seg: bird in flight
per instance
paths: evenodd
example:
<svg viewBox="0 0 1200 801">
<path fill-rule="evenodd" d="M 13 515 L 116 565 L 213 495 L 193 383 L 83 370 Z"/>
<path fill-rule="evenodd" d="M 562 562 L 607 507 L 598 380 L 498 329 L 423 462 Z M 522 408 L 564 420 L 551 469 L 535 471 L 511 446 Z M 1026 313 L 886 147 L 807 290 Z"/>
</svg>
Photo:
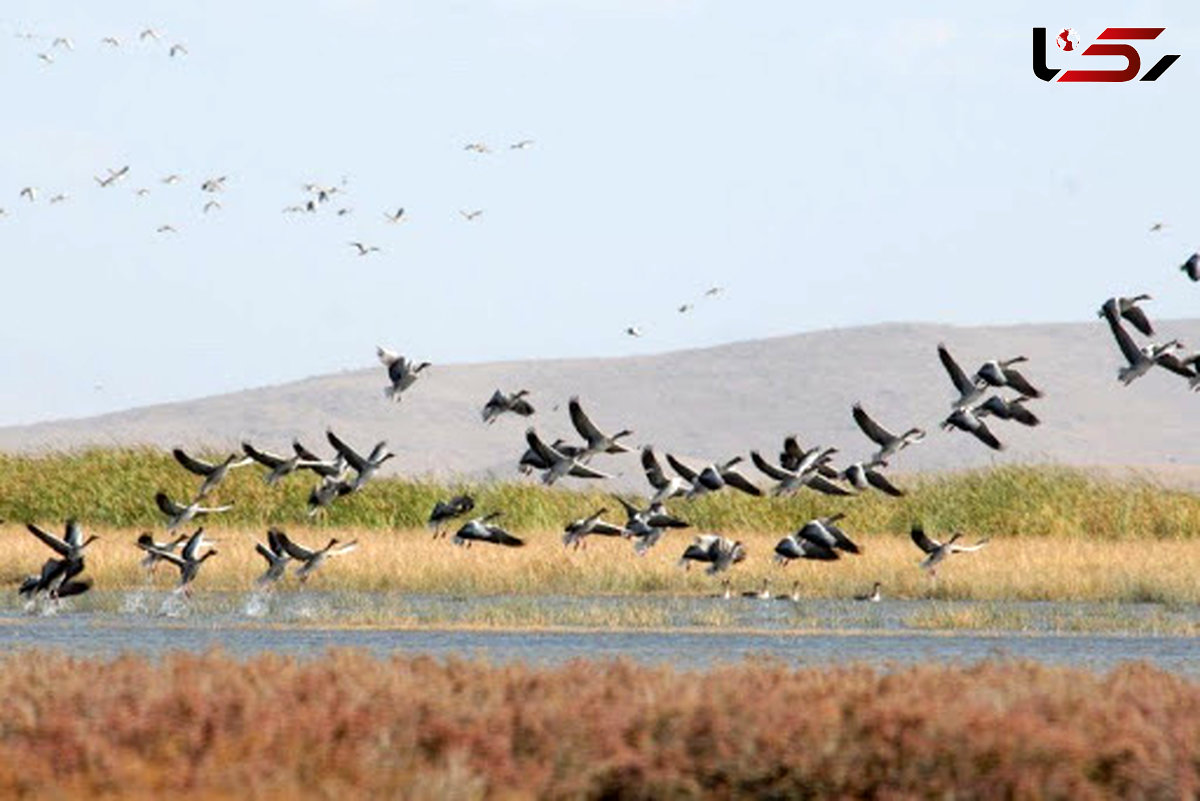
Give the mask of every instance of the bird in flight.
<svg viewBox="0 0 1200 801">
<path fill-rule="evenodd" d="M 376 246 L 369 246 L 357 241 L 353 241 L 348 243 L 348 244 L 356 249 L 359 256 L 366 256 L 373 252 L 380 252 L 380 248 Z"/>
<path fill-rule="evenodd" d="M 19 196 L 27 198 L 31 202 L 35 201 L 37 191 L 34 187 L 26 186 L 20 191 Z"/>
<path fill-rule="evenodd" d="M 483 142 L 468 143 L 463 149 L 467 151 L 472 151 L 481 154 L 485 154 L 491 152 L 490 148 Z"/>
<path fill-rule="evenodd" d="M 637 338 L 642 336 L 642 331 L 636 326 L 630 326 L 625 329 L 624 333 L 629 336 Z"/>
<path fill-rule="evenodd" d="M 530 139 L 524 139 L 510 145 L 510 149 L 522 150 L 528 148 L 534 144 L 534 140 Z"/>
<path fill-rule="evenodd" d="M 204 204 L 203 208 L 203 212 L 207 214 L 210 210 L 223 208 L 220 202 L 214 199 L 215 200 L 211 200 Z"/>
<path fill-rule="evenodd" d="M 680 313 L 686 313 L 693 309 L 693 305 L 690 303 L 686 303 L 679 306 L 677 310 Z"/>
<path fill-rule="evenodd" d="M 175 57 L 179 55 L 187 55 L 188 51 L 184 45 L 180 43 L 176 43 L 171 46 L 169 50 L 169 57 Z"/>
<path fill-rule="evenodd" d="M 112 47 L 120 47 L 120 41 L 116 37 L 110 36 L 102 38 L 101 42 L 108 45 Z"/>
<path fill-rule="evenodd" d="M 392 223 L 397 223 L 402 221 L 405 213 L 405 209 L 401 207 L 393 214 L 384 211 L 384 215 L 387 220 Z"/>
<path fill-rule="evenodd" d="M 718 295 L 723 291 L 723 287 L 718 286 L 714 286 L 705 291 L 705 297 L 714 297 Z"/>
<path fill-rule="evenodd" d="M 48 65 L 54 63 L 54 59 L 52 55 L 43 52 L 36 54 L 38 58 Z"/>
<path fill-rule="evenodd" d="M 1164 223 L 1160 222 L 1154 222 L 1150 227 L 1149 232 L 1153 233 L 1162 231 L 1164 227 Z"/>
<path fill-rule="evenodd" d="M 177 233 L 177 231 L 172 225 L 168 224 L 164 224 L 159 226 L 156 230 L 157 233 Z"/>
<path fill-rule="evenodd" d="M 482 215 L 483 211 L 482 208 L 478 210 L 467 211 L 465 210 L 460 210 L 460 214 L 468 221 L 471 221 Z"/>
<path fill-rule="evenodd" d="M 52 47 L 57 47 L 61 46 L 69 50 L 74 50 L 73 41 L 68 37 L 61 37 L 61 36 L 54 39 L 52 43 Z"/>
<path fill-rule="evenodd" d="M 160 34 L 155 28 L 147 28 L 139 33 L 139 40 L 143 41 L 148 38 L 158 41 L 160 40 Z"/>
<path fill-rule="evenodd" d="M 125 177 L 129 171 L 130 167 L 126 165 L 118 169 L 107 168 L 108 176 L 104 178 L 93 176 L 98 184 L 103 188 L 109 187 L 114 183 Z"/>
</svg>

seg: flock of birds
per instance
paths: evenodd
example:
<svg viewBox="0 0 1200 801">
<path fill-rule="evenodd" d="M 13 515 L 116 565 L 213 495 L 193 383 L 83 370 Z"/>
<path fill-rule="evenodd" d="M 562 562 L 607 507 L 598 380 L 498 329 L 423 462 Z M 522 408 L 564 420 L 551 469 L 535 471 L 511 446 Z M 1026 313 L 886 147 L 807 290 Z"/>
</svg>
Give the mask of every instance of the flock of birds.
<svg viewBox="0 0 1200 801">
<path fill-rule="evenodd" d="M 905 494 L 883 472 L 902 451 L 926 438 L 925 430 L 915 425 L 897 434 L 877 421 L 861 404 L 853 404 L 850 415 L 873 447 L 866 457 L 835 467 L 836 446 L 803 447 L 796 436 L 786 436 L 775 460 L 750 450 L 750 462 L 771 484 L 766 491 L 739 469 L 743 456 L 696 465 L 668 451 L 664 465 L 653 446 L 642 446 L 639 459 L 650 491 L 644 506 L 614 494 L 626 519 L 622 523 L 605 520 L 607 507 L 566 523 L 561 540 L 566 548 L 583 549 L 591 536 L 629 539 L 636 555 L 645 555 L 671 530 L 691 528 L 689 522 L 667 510 L 668 502 L 729 490 L 754 496 L 791 494 L 805 489 L 837 498 L 874 490 L 896 498 Z M 323 458 L 295 440 L 290 455 L 279 455 L 243 441 L 241 451 L 218 461 L 205 461 L 176 448 L 172 453 L 181 466 L 201 480 L 194 495 L 185 504 L 160 491 L 153 497 L 170 538 L 159 542 L 146 532 L 135 541 L 149 570 L 164 562 L 179 570 L 178 591 L 187 594 L 203 563 L 218 553 L 201 528 L 189 535 L 172 533 L 192 521 L 232 509 L 232 504 L 214 505 L 207 500 L 233 469 L 259 464 L 269 486 L 307 470 L 319 479 L 308 495 L 308 516 L 315 516 L 339 500 L 358 493 L 395 454 L 380 440 L 364 455 L 330 430 L 325 433 L 333 454 Z M 942 428 L 965 431 L 992 450 L 1004 448 L 987 419 L 1037 427 L 1041 422 L 1028 406 L 1044 394 L 1015 366 L 1030 361 L 1024 356 L 985 360 L 972 374 L 964 370 L 944 344 L 937 345 L 938 356 L 953 386 L 953 398 Z M 568 399 L 568 416 L 581 441 L 545 441 L 533 426 L 527 428 L 517 469 L 526 474 L 538 472 L 546 486 L 568 477 L 591 481 L 612 478 L 595 463 L 605 457 L 629 452 L 630 428 L 607 433 L 590 418 L 578 396 Z M 1137 346 L 1125 325 L 1148 337 L 1155 331 L 1141 304 L 1152 298 L 1144 294 L 1106 299 L 1099 311 L 1114 335 L 1125 362 L 1116 377 L 1125 386 L 1158 365 L 1187 379 L 1192 389 L 1200 388 L 1200 353 L 1180 357 L 1178 339 Z M 88 591 L 92 582 L 83 577 L 85 550 L 97 537 L 84 537 L 78 521 L 71 519 L 60 538 L 29 522 L 28 531 L 54 552 L 38 572 L 23 579 L 18 592 L 32 601 L 43 598 L 52 602 Z M 475 499 L 465 494 L 435 503 L 427 522 L 435 538 L 448 536 L 450 524 L 459 524 L 449 541 L 466 549 L 477 543 L 520 548 L 526 542 L 500 526 L 501 509 L 477 515 Z M 783 566 L 800 559 L 827 563 L 863 550 L 841 527 L 842 513 L 808 520 L 776 543 L 773 558 Z M 293 563 L 302 582 L 330 558 L 351 552 L 358 544 L 332 538 L 322 547 L 299 544 L 278 528 L 269 529 L 266 541 L 254 544 L 267 566 L 255 584 L 273 586 Z M 702 533 L 684 547 L 679 564 L 705 563 L 709 574 L 725 573 L 748 557 L 745 544 L 717 533 Z M 431 367 L 379 346 L 376 353 L 387 374 L 384 397 L 399 404 Z M 911 539 L 924 556 L 919 565 L 936 579 L 938 567 L 951 555 L 979 551 L 988 539 L 967 546 L 956 531 L 943 542 L 928 535 L 919 523 L 911 527 Z M 537 414 L 526 388 L 509 393 L 498 388 L 481 408 L 482 423 L 491 426 L 506 415 L 529 418 Z M 1200 280 L 1200 254 L 1194 254 L 1180 267 L 1192 281 Z M 883 596 L 879 582 L 859 600 L 878 600 Z M 772 598 L 767 584 L 742 596 Z M 733 595 L 726 578 L 723 596 Z"/>
</svg>

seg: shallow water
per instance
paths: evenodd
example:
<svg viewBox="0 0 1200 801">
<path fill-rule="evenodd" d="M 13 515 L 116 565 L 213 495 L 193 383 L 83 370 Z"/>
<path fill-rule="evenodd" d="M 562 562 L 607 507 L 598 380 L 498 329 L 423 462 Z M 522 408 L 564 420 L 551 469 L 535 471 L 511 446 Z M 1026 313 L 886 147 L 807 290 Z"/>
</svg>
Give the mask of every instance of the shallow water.
<svg viewBox="0 0 1200 801">
<path fill-rule="evenodd" d="M 0 604 L 0 649 L 61 648 L 81 656 L 113 656 L 126 651 L 154 655 L 173 650 L 202 651 L 218 647 L 237 657 L 270 651 L 312 658 L 332 647 L 362 648 L 382 656 L 395 653 L 553 664 L 576 658 L 627 658 L 648 664 L 668 663 L 687 670 L 763 656 L 802 666 L 858 662 L 881 666 L 929 661 L 967 664 L 999 656 L 1103 670 L 1130 660 L 1144 660 L 1176 672 L 1200 676 L 1195 637 L 1147 634 L 1159 630 L 1196 630 L 1200 610 L 1144 604 L 894 601 L 873 604 L 838 601 L 789 602 L 660 597 L 501 596 L 464 598 L 349 592 L 207 593 L 190 599 L 163 591 L 97 592 L 52 607 Z M 652 623 L 614 632 L 610 627 L 572 624 L 582 610 L 596 621 L 629 614 Z M 937 629 L 938 621 L 972 614 L 1004 631 Z M 515 629 L 528 616 L 568 630 L 515 631 L 502 629 L 509 619 Z M 1098 618 L 1105 620 L 1105 633 L 1076 632 Z M 450 629 L 486 620 L 488 629 Z"/>
</svg>

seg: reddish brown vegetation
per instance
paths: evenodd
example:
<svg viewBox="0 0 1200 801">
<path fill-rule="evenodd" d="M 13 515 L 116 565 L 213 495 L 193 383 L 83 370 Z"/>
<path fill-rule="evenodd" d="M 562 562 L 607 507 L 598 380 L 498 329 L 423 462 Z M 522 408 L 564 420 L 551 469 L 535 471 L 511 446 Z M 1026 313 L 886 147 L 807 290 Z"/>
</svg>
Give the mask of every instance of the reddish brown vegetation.
<svg viewBox="0 0 1200 801">
<path fill-rule="evenodd" d="M 0 796 L 279 797 L 302 795 L 327 797 L 488 798 L 912 798 L 1184 798 L 1200 793 L 1200 684 L 1140 664 L 1104 676 L 1028 664 L 998 663 L 968 668 L 920 667 L 884 674 L 865 668 L 791 670 L 776 664 L 752 664 L 689 675 L 664 668 L 581 662 L 553 670 L 404 658 L 383 660 L 345 651 L 302 663 L 270 655 L 242 663 L 220 655 L 175 655 L 158 662 L 130 657 L 108 663 L 26 652 L 0 662 Z"/>
</svg>

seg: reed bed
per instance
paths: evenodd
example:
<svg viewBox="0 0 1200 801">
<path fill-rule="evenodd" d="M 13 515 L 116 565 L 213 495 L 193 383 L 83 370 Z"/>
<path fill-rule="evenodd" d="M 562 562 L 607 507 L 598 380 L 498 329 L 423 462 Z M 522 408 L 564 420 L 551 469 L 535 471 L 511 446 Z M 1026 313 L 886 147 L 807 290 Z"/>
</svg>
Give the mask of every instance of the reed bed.
<svg viewBox="0 0 1200 801">
<path fill-rule="evenodd" d="M 782 532 L 813 516 L 845 511 L 851 528 L 877 534 L 906 532 L 914 520 L 922 520 L 933 531 L 960 528 L 981 536 L 1046 538 L 1079 537 L 1113 541 L 1195 539 L 1200 531 L 1200 498 L 1190 493 L 1160 486 L 1147 479 L 1114 480 L 1079 469 L 1046 465 L 1034 467 L 1002 467 L 944 474 L 898 476 L 896 480 L 910 492 L 897 500 L 873 491 L 842 500 L 804 491 L 788 498 L 753 498 L 731 491 L 673 504 L 673 510 L 701 529 L 729 532 Z M 177 499 L 189 499 L 200 481 L 180 467 L 167 452 L 149 449 L 95 449 L 33 456 L 0 455 L 0 519 L 54 523 L 75 515 L 93 527 L 149 528 L 162 524 L 152 496 L 160 489 Z M 534 478 L 484 484 L 447 483 L 384 477 L 335 505 L 318 525 L 334 529 L 407 530 L 423 525 L 435 501 L 466 490 L 477 498 L 480 510 L 503 510 L 505 525 L 515 531 L 541 532 L 561 529 L 565 522 L 604 506 L 616 508 L 614 498 L 597 488 L 576 489 L 544 488 Z M 266 485 L 257 466 L 233 471 L 213 499 L 236 507 L 221 518 L 225 525 L 254 529 L 270 525 L 306 525 L 305 500 L 314 481 L 310 475 L 290 477 L 274 488 Z"/>
<path fill-rule="evenodd" d="M 1194 798 L 1200 791 L 1200 684 L 1142 664 L 1128 664 L 1106 675 L 1029 663 L 991 662 L 966 668 L 921 666 L 883 672 L 862 666 L 794 670 L 774 662 L 757 662 L 692 673 L 620 662 L 576 662 L 552 669 L 401 657 L 378 659 L 354 652 L 338 651 L 308 662 L 268 654 L 242 663 L 219 654 L 85 660 L 47 651 L 0 658 L 0 794 L 6 797 L 179 798 L 405 797 L 410 799 L 887 798 Z"/>
<path fill-rule="evenodd" d="M 798 562 L 782 568 L 773 561 L 773 548 L 781 533 L 743 533 L 749 557 L 722 576 L 709 576 L 700 565 L 684 571 L 677 561 L 692 535 L 672 532 L 643 558 L 636 555 L 629 542 L 618 538 L 589 537 L 586 550 L 565 550 L 558 532 L 526 533 L 526 547 L 511 549 L 477 543 L 469 549 L 453 546 L 447 538 L 432 539 L 428 530 L 310 529 L 288 527 L 289 535 L 300 542 L 321 546 L 331 535 L 360 542 L 357 551 L 329 560 L 307 584 L 309 588 L 454 595 L 707 595 L 721 592 L 720 578 L 728 576 L 734 591 L 757 589 L 765 577 L 776 594 L 798 590 L 802 598 L 849 598 L 881 581 L 885 598 L 967 600 L 1155 602 L 1171 605 L 1200 603 L 1200 540 L 1174 539 L 1139 544 L 1079 537 L 1042 538 L 1015 536 L 995 539 L 980 552 L 953 556 L 940 569 L 936 582 L 917 567 L 922 554 L 905 535 L 860 533 L 848 526 L 864 550 L 860 556 L 848 555 L 833 563 Z M 137 529 L 88 528 L 102 538 L 87 548 L 87 573 L 101 589 L 172 588 L 179 574 L 170 565 L 160 565 L 150 578 L 139 565 L 143 553 L 134 546 Z M 217 556 L 206 562 L 194 586 L 195 592 L 248 590 L 265 565 L 251 544 L 266 537 L 264 531 L 216 527 L 205 530 L 216 541 Z M 0 525 L 0 580 L 10 585 L 36 570 L 51 552 L 19 525 Z M 285 591 L 301 587 L 290 573 L 281 586 Z"/>
</svg>

